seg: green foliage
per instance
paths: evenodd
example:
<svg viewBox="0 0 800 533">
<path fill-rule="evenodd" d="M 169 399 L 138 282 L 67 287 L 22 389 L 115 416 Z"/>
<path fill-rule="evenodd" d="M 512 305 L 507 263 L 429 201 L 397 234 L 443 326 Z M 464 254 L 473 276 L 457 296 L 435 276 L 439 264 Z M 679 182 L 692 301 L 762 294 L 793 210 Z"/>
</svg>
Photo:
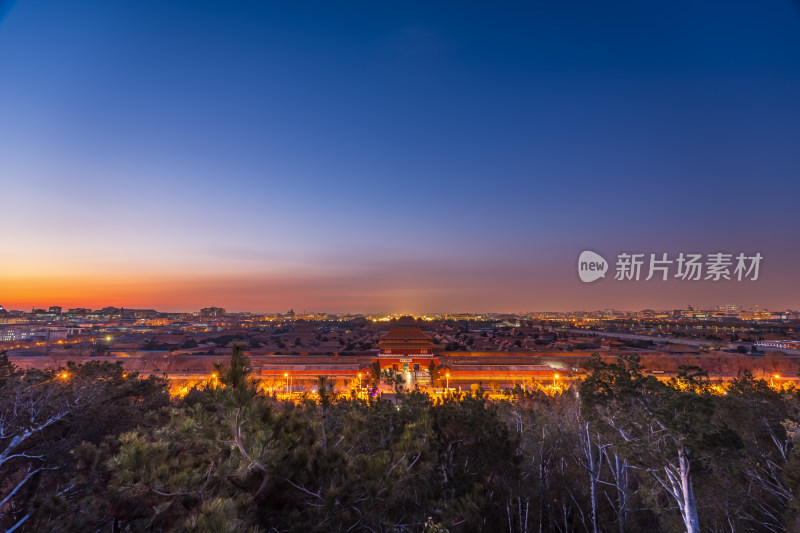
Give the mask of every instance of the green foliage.
<svg viewBox="0 0 800 533">
<path fill-rule="evenodd" d="M 163 400 L 163 382 L 125 378 L 114 365 L 69 367 L 80 378 L 67 387 L 45 372 L 20 372 L 0 357 L 0 391 L 5 398 L 48 393 L 54 410 L 79 390 L 103 402 L 97 409 L 84 402 L 87 418 L 73 411 L 68 425 L 63 425 L 47 439 L 39 439 L 30 450 L 47 450 L 47 463 L 60 469 L 37 476 L 3 516 L 5 530 L 31 512 L 21 530 L 60 531 L 302 532 L 389 531 L 465 532 L 470 531 L 680 531 L 685 524 L 665 472 L 679 473 L 683 458 L 702 530 L 775 531 L 797 529 L 800 454 L 794 450 L 800 436 L 800 399 L 794 390 L 779 392 L 747 373 L 735 379 L 724 394 L 698 368 L 684 367 L 673 380 L 663 382 L 643 374 L 636 356 L 606 362 L 595 356 L 590 363 L 592 373 L 578 386 L 553 397 L 540 389 L 515 388 L 504 401 L 490 401 L 482 390 L 433 398 L 417 392 L 399 393 L 391 400 L 336 396 L 331 382 L 322 376 L 317 383 L 318 396 L 287 403 L 259 393 L 241 345 L 233 348 L 228 365 L 218 367 L 219 382 L 195 390 L 183 401 L 168 407 Z M 22 462 L 1 472 L 9 479 L 20 479 Z"/>
<path fill-rule="evenodd" d="M 68 363 L 67 367 L 56 371 L 19 371 L 4 358 L 0 360 L 0 478 L 3 482 L 0 486 L 0 528 L 7 529 L 17 526 L 34 530 L 55 513 L 69 514 L 77 509 L 75 505 L 84 491 L 95 482 L 75 474 L 82 461 L 95 463 L 84 447 L 113 446 L 113 438 L 117 435 L 152 422 L 151 415 L 168 405 L 166 382 L 157 378 L 140 379 L 134 374 L 126 373 L 121 365 L 95 361 L 80 365 Z M 102 508 L 108 503 L 92 500 L 87 508 Z"/>
<path fill-rule="evenodd" d="M 429 373 L 431 378 L 431 382 L 434 387 L 441 387 L 441 373 L 434 362 L 432 360 L 429 366 Z"/>
<path fill-rule="evenodd" d="M 375 360 L 370 367 L 370 387 L 377 388 L 379 384 L 381 371 L 379 362 Z"/>
</svg>

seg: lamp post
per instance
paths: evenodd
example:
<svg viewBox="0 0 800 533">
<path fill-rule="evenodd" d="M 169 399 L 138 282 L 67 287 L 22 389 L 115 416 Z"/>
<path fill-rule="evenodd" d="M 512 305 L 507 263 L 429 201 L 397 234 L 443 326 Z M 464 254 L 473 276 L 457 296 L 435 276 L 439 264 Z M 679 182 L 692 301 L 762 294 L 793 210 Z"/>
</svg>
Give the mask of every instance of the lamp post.
<svg viewBox="0 0 800 533">
<path fill-rule="evenodd" d="M 286 385 L 287 393 L 289 393 L 289 376 L 288 372 L 283 375 L 286 377 Z"/>
<path fill-rule="evenodd" d="M 446 374 L 446 390 L 449 391 L 449 377 L 450 375 L 448 371 Z"/>
<path fill-rule="evenodd" d="M 559 377 L 559 375 L 558 374 L 554 374 L 553 387 L 556 388 L 556 382 Z"/>
<path fill-rule="evenodd" d="M 359 372 L 358 374 L 359 382 L 359 393 L 361 392 L 362 384 L 362 373 Z"/>
<path fill-rule="evenodd" d="M 771 377 L 771 387 L 775 386 L 774 385 L 773 380 L 773 378 L 777 380 L 778 378 L 779 380 L 780 376 L 779 374 L 773 374 L 775 375 Z"/>
</svg>

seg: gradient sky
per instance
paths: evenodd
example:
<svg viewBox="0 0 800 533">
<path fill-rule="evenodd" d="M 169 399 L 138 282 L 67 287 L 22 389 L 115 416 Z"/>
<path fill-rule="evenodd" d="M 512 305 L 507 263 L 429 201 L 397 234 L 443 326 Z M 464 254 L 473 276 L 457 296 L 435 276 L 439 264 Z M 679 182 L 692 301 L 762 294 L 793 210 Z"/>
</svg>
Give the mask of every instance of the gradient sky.
<svg viewBox="0 0 800 533">
<path fill-rule="evenodd" d="M 249 311 L 412 312 L 671 308 L 723 304 L 800 309 L 800 219 L 800 5 L 795 1 L 545 2 L 309 2 L 96 0 L 0 2 L 0 303 L 7 308 L 110 305 L 187 311 L 210 305 Z M 588 247 L 613 260 L 617 252 L 761 252 L 765 257 L 758 282 L 579 282 L 576 271 L 577 254 Z"/>
</svg>

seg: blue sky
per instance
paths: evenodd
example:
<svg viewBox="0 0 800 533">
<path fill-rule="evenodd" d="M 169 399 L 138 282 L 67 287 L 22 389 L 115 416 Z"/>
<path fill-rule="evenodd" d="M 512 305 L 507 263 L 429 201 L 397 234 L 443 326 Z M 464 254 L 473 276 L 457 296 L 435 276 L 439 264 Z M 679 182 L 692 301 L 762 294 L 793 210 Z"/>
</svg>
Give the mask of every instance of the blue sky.
<svg viewBox="0 0 800 533">
<path fill-rule="evenodd" d="M 0 8 L 0 136 L 4 218 L 7 226 L 5 267 L 0 267 L 0 299 L 5 286 L 13 305 L 47 305 L 43 285 L 63 300 L 139 304 L 141 293 L 163 308 L 186 308 L 210 299 L 234 309 L 279 310 L 285 307 L 359 311 L 503 310 L 664 307 L 724 303 L 800 308 L 800 296 L 795 279 L 800 131 L 800 5 L 792 1 L 673 3 L 520 2 L 499 6 L 484 3 L 37 1 L 20 0 Z M 758 284 L 587 286 L 578 283 L 573 260 L 586 247 L 612 255 L 620 251 L 762 251 L 767 269 Z M 192 288 L 164 292 L 183 281 Z M 92 291 L 90 278 L 108 281 Z"/>
</svg>

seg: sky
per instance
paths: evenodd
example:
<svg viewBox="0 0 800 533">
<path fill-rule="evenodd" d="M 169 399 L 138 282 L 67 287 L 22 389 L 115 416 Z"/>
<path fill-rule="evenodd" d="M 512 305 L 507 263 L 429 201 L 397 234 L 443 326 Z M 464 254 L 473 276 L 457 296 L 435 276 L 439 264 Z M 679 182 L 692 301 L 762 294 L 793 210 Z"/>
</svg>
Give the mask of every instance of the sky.
<svg viewBox="0 0 800 533">
<path fill-rule="evenodd" d="M 0 304 L 7 308 L 120 306 L 188 311 L 216 304 L 232 311 L 404 312 L 408 313 L 670 308 L 729 304 L 800 309 L 798 200 L 800 191 L 800 5 L 794 0 L 641 2 L 373 2 L 105 0 L 0 0 Z M 613 280 L 616 257 L 621 253 L 759 253 L 764 257 L 757 281 Z M 611 263 L 606 278 L 587 284 L 578 278 L 577 259 L 582 250 L 594 250 Z"/>
</svg>

